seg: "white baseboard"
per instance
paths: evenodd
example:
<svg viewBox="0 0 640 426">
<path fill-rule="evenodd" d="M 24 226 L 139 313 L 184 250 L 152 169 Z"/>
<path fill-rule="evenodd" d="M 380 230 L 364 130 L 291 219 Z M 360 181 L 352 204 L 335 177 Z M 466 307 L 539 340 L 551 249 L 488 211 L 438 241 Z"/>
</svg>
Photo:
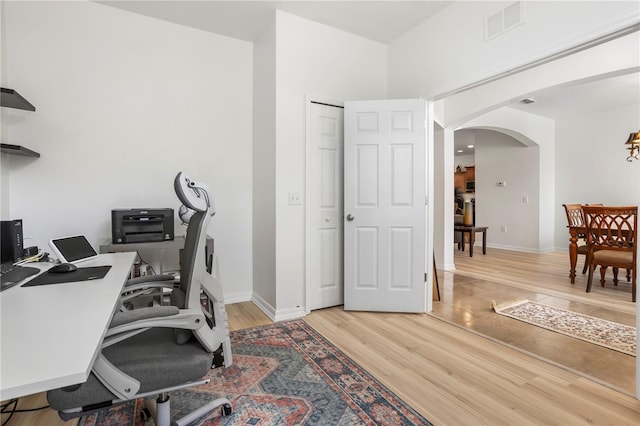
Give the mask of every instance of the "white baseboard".
<svg viewBox="0 0 640 426">
<path fill-rule="evenodd" d="M 273 321 L 275 322 L 275 308 L 273 307 L 261 297 L 257 294 L 253 293 L 250 300 Z"/>
<path fill-rule="evenodd" d="M 307 313 L 303 308 L 299 307 L 295 308 L 284 309 L 276 310 L 272 305 L 267 302 L 261 297 L 254 293 L 251 299 L 252 302 L 270 318 L 273 322 L 277 322 L 282 321 L 304 317 Z"/>
<path fill-rule="evenodd" d="M 301 307 L 296 308 L 282 309 L 276 311 L 276 316 L 275 321 L 283 321 L 287 320 L 300 318 L 306 316 L 307 312 Z"/>
<path fill-rule="evenodd" d="M 452 263 L 448 264 L 444 264 L 435 266 L 437 267 L 439 271 L 453 271 L 457 268 L 455 268 L 455 263 Z"/>
<path fill-rule="evenodd" d="M 538 254 L 542 252 L 540 249 L 535 249 L 528 247 L 513 246 L 497 244 L 487 244 L 487 249 L 493 248 L 513 251 Z M 474 249 L 478 247 L 481 249 L 481 243 L 479 247 L 478 244 L 474 245 Z M 469 250 L 465 250 L 466 253 Z M 475 253 L 478 253 L 477 249 Z"/>
<path fill-rule="evenodd" d="M 239 303 L 244 302 L 251 301 L 252 299 L 252 292 L 240 292 L 236 293 L 226 293 L 224 297 L 224 303 L 227 304 Z"/>
</svg>

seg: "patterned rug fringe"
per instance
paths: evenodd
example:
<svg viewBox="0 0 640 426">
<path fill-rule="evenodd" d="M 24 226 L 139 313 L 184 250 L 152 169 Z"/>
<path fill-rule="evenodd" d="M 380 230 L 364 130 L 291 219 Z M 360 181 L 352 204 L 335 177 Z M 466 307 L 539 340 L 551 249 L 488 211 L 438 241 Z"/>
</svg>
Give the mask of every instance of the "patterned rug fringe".
<svg viewBox="0 0 640 426">
<path fill-rule="evenodd" d="M 554 307 L 527 300 L 516 300 L 498 304 L 492 300 L 492 308 L 496 313 L 556 332 L 633 356 L 636 356 L 636 328 L 634 327 L 583 314 Z"/>
</svg>

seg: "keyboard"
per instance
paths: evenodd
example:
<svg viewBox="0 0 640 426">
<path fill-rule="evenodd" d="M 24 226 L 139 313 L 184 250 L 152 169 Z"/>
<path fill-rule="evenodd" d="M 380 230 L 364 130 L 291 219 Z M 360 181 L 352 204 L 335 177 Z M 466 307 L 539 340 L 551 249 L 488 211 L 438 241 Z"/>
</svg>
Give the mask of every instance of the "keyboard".
<svg viewBox="0 0 640 426">
<path fill-rule="evenodd" d="M 2 265 L 0 280 L 0 291 L 10 288 L 27 278 L 40 272 L 40 269 L 32 267 L 27 267 L 10 265 L 9 267 Z"/>
</svg>

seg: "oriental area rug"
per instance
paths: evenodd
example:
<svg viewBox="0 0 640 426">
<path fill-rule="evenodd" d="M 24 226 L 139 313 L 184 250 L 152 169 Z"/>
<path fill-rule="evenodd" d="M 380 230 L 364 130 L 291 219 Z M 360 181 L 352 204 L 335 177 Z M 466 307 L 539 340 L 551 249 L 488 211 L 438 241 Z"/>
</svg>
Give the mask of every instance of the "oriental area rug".
<svg viewBox="0 0 640 426">
<path fill-rule="evenodd" d="M 492 307 L 496 313 L 572 337 L 627 354 L 636 356 L 636 328 L 634 327 L 546 305 L 526 300 L 518 300 L 501 304 L 492 303 Z"/>
<path fill-rule="evenodd" d="M 197 421 L 193 425 L 250 425 L 261 426 L 284 425 L 432 425 L 429 422 L 302 320 L 293 320 L 239 331 L 231 332 L 233 362 L 230 367 L 211 370 L 209 384 L 170 393 L 172 417 L 180 417 L 211 400 L 221 397 L 229 398 L 233 407 L 231 415 L 222 418 L 218 409 Z M 143 426 L 139 413 L 144 404 L 141 399 L 80 419 L 79 426 L 115 425 Z"/>
</svg>

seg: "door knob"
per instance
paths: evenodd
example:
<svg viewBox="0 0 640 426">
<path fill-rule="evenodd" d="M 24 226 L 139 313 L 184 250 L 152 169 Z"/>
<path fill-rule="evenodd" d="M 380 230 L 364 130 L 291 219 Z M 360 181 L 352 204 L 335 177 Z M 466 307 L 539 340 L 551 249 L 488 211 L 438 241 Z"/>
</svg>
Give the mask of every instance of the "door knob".
<svg viewBox="0 0 640 426">
<path fill-rule="evenodd" d="M 326 217 L 324 218 L 325 222 L 330 222 L 331 218 L 330 220 L 330 217 Z"/>
<path fill-rule="evenodd" d="M 347 222 L 348 221 L 352 221 L 354 220 L 354 216 L 352 214 L 348 214 L 346 217 Z"/>
</svg>

